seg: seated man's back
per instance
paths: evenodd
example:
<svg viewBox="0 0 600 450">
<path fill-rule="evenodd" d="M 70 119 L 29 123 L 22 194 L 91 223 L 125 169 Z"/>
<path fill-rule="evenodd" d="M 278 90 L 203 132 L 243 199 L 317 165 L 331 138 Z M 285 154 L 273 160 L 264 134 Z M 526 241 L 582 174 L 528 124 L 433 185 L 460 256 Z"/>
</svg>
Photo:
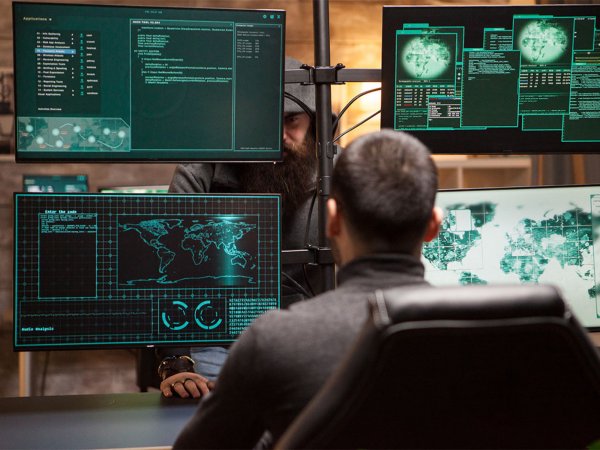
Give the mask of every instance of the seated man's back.
<svg viewBox="0 0 600 450">
<path fill-rule="evenodd" d="M 196 414 L 180 435 L 174 447 L 181 448 L 237 448 L 252 447 L 266 430 L 276 440 L 322 385 L 354 340 L 367 315 L 366 299 L 375 289 L 412 284 L 424 284 L 424 270 L 420 260 L 420 250 L 423 240 L 430 240 L 436 235 L 441 217 L 434 204 L 437 181 L 436 169 L 426 148 L 419 142 L 405 134 L 388 131 L 377 133 L 361 138 L 343 152 L 334 170 L 332 196 L 328 203 L 328 233 L 336 261 L 341 267 L 338 273 L 338 288 L 305 302 L 293 305 L 290 310 L 269 312 L 258 319 L 247 329 L 233 347 L 212 393 L 203 400 Z"/>
</svg>

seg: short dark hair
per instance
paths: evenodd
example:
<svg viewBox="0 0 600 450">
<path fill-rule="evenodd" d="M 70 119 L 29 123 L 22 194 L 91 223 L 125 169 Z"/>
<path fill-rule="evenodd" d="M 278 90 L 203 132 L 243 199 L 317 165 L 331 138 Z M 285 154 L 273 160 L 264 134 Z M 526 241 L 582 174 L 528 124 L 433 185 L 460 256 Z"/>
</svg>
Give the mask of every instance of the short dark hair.
<svg viewBox="0 0 600 450">
<path fill-rule="evenodd" d="M 437 169 L 426 146 L 414 137 L 402 132 L 395 132 L 391 130 L 384 130 L 359 137 L 342 151 L 334 168 L 332 179 L 332 196 L 337 202 L 346 219 L 352 233 L 373 251 L 382 252 L 413 252 L 420 245 L 433 209 L 438 185 Z"/>
</svg>

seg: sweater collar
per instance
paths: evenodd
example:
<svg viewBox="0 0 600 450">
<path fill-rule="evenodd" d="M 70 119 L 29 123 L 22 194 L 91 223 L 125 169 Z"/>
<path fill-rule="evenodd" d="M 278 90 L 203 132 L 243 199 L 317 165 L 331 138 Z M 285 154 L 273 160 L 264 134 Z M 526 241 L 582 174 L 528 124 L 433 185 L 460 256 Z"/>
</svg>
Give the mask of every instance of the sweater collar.
<svg viewBox="0 0 600 450">
<path fill-rule="evenodd" d="M 338 286 L 349 286 L 356 283 L 361 285 L 372 284 L 376 287 L 383 288 L 397 284 L 399 275 L 403 278 L 403 283 L 424 283 L 424 267 L 420 260 L 412 255 L 395 253 L 382 253 L 363 256 L 353 260 L 340 268 L 337 275 Z"/>
</svg>

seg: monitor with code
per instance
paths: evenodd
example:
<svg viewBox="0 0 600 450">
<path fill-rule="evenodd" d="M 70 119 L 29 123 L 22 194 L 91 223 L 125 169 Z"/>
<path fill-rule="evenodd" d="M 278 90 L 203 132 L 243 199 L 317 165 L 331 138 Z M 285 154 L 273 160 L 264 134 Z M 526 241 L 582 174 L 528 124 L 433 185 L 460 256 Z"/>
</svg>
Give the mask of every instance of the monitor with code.
<svg viewBox="0 0 600 450">
<path fill-rule="evenodd" d="M 58 192 L 72 193 L 75 192 L 88 192 L 88 179 L 87 175 L 39 175 L 23 175 L 23 192 L 47 192 L 49 193 Z"/>
<path fill-rule="evenodd" d="M 434 285 L 455 285 L 501 283 L 546 283 L 558 286 L 576 316 L 582 324 L 590 329 L 600 330 L 600 186 L 487 189 L 439 191 L 436 203 L 445 213 L 439 237 L 423 246 L 423 259 L 426 269 L 426 279 Z"/>
<path fill-rule="evenodd" d="M 514 153 L 598 153 L 600 149 L 600 5 L 538 5 L 534 6 L 468 6 L 438 7 L 392 6 L 383 8 L 382 63 L 382 127 L 409 132 L 417 136 L 435 153 L 443 154 Z"/>
<path fill-rule="evenodd" d="M 266 311 L 280 307 L 280 195 L 66 194 L 25 194 L 15 193 L 14 348 L 19 350 L 219 344 L 231 343 L 254 318 Z"/>
<path fill-rule="evenodd" d="M 280 10 L 251 10 L 113 6 L 15 2 L 13 6 L 13 19 L 16 120 L 16 157 L 18 161 L 107 161 L 277 161 L 282 159 L 282 127 L 285 12 Z"/>
</svg>

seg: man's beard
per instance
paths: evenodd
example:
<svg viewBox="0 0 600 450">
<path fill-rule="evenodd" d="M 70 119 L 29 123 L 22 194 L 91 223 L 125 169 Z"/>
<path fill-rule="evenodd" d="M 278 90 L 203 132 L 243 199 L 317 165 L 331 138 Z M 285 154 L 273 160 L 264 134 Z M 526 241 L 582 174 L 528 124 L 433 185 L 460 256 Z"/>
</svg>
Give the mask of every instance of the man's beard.
<svg viewBox="0 0 600 450">
<path fill-rule="evenodd" d="M 286 148 L 287 154 L 283 162 L 278 164 L 268 163 L 248 164 L 240 168 L 240 179 L 242 191 L 248 193 L 282 193 L 282 204 L 284 215 L 292 214 L 307 198 L 311 196 L 314 185 L 317 161 L 314 151 L 314 141 L 309 133 L 303 144 L 291 149 Z"/>
</svg>

